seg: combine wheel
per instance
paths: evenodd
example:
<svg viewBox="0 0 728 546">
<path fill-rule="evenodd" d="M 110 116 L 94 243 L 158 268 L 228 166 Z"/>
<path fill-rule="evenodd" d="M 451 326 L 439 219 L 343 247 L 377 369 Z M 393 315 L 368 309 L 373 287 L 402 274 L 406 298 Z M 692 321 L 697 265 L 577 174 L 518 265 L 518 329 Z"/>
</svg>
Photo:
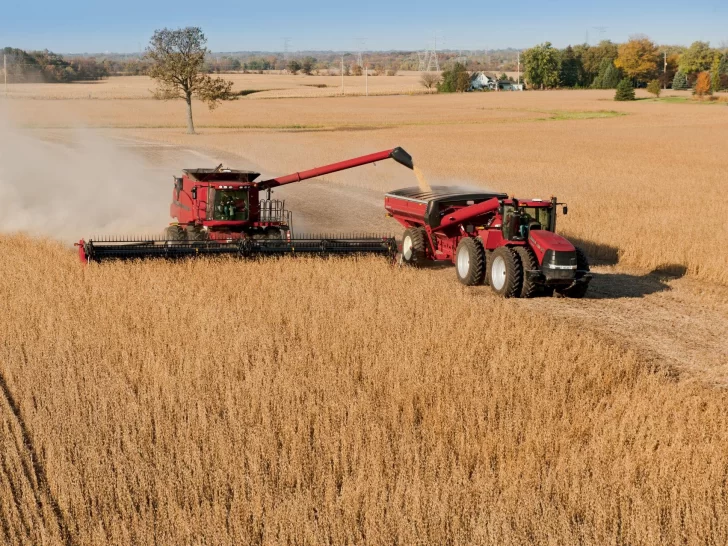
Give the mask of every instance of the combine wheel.
<svg viewBox="0 0 728 546">
<path fill-rule="evenodd" d="M 276 228 L 270 228 L 265 230 L 265 238 L 269 240 L 282 240 L 283 238 L 283 233 L 280 229 Z"/>
<path fill-rule="evenodd" d="M 539 265 L 535 255 L 531 249 L 525 246 L 518 246 L 514 248 L 520 259 L 523 270 L 523 279 L 520 297 L 525 298 L 532 298 L 536 293 L 539 286 L 527 279 L 526 271 L 539 269 Z"/>
<path fill-rule="evenodd" d="M 424 228 L 408 228 L 404 233 L 402 247 L 402 258 L 403 262 L 409 265 L 418 266 L 422 265 L 426 260 L 426 255 L 427 235 Z"/>
<path fill-rule="evenodd" d="M 467 286 L 472 286 L 482 284 L 485 276 L 486 263 L 485 252 L 483 246 L 479 240 L 471 237 L 464 237 L 459 243 L 456 252 L 456 271 L 458 279 L 461 283 Z"/>
<path fill-rule="evenodd" d="M 507 298 L 519 297 L 521 293 L 523 277 L 523 271 L 521 262 L 517 253 L 513 249 L 503 246 L 498 248 L 493 252 L 490 267 L 490 277 L 489 279 L 491 287 L 495 293 Z"/>
<path fill-rule="evenodd" d="M 190 241 L 204 241 L 208 239 L 207 233 L 199 228 L 190 227 L 186 229 L 187 235 L 187 239 Z"/>
<path fill-rule="evenodd" d="M 185 241 L 186 237 L 185 230 L 180 226 L 175 224 L 168 226 L 165 230 L 165 236 L 167 240 L 172 241 Z"/>
<path fill-rule="evenodd" d="M 580 283 L 564 289 L 556 289 L 557 293 L 562 297 L 578 299 L 583 298 L 586 294 L 589 285 L 585 283 Z M 576 247 L 577 269 L 579 270 L 586 271 L 590 271 L 588 260 L 585 253 L 580 248 Z"/>
</svg>

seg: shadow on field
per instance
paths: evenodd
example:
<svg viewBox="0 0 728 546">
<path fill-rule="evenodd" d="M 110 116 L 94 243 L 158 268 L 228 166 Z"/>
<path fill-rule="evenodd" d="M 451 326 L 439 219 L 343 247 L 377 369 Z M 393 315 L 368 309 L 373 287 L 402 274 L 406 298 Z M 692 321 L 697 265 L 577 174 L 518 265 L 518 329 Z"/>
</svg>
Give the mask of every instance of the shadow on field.
<svg viewBox="0 0 728 546">
<path fill-rule="evenodd" d="M 638 298 L 663 291 L 670 290 L 669 281 L 675 280 L 684 276 L 687 270 L 684 266 L 672 264 L 655 269 L 647 275 L 634 275 L 623 273 L 593 273 L 594 277 L 591 283 L 590 288 L 586 295 L 586 299 L 605 299 Z"/>
<path fill-rule="evenodd" d="M 616 265 L 619 261 L 619 252 L 617 248 L 608 244 L 597 243 L 568 235 L 564 235 L 570 242 L 584 251 L 587 255 L 591 264 L 596 265 Z"/>
</svg>

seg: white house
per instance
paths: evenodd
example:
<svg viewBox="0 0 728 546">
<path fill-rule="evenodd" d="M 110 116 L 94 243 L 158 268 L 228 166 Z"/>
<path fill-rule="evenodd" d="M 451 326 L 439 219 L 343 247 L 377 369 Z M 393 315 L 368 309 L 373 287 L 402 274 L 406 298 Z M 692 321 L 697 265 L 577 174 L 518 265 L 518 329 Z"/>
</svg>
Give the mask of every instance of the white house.
<svg viewBox="0 0 728 546">
<path fill-rule="evenodd" d="M 496 78 L 489 76 L 483 72 L 475 72 L 471 77 L 471 90 L 482 90 L 489 89 L 494 90 L 496 85 Z"/>
</svg>

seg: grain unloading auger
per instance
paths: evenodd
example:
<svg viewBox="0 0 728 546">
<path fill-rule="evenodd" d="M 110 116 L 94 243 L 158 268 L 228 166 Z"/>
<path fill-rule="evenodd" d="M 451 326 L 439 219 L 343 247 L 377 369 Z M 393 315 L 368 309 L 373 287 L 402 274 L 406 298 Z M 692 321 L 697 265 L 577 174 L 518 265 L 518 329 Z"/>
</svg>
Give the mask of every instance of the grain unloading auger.
<svg viewBox="0 0 728 546">
<path fill-rule="evenodd" d="M 256 181 L 260 173 L 248 171 L 218 168 L 212 169 L 185 169 L 182 177 L 175 177 L 170 214 L 175 221 L 166 229 L 163 237 L 139 238 L 110 238 L 82 240 L 77 243 L 81 260 L 98 262 L 108 259 L 171 258 L 224 255 L 247 257 L 274 255 L 324 255 L 369 254 L 393 256 L 398 251 L 394 237 L 370 236 L 297 237 L 292 235 L 292 212 L 286 209 L 284 201 L 271 199 L 270 189 L 391 158 L 408 168 L 413 169 L 412 157 L 400 147 L 387 150 L 263 181 Z M 266 192 L 265 198 L 261 198 L 260 192 Z"/>
</svg>

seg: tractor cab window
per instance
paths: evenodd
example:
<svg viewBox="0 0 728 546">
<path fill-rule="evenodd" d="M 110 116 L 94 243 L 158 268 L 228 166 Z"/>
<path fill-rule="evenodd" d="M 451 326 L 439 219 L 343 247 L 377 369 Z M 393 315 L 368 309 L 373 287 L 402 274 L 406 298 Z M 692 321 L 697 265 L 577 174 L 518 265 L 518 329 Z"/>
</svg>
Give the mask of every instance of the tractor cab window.
<svg viewBox="0 0 728 546">
<path fill-rule="evenodd" d="M 524 240 L 528 235 L 528 231 L 532 229 L 537 229 L 550 230 L 552 225 L 551 220 L 551 211 L 550 207 L 520 207 L 516 210 L 512 205 L 504 205 L 503 210 L 503 222 L 502 227 L 503 233 L 503 237 L 508 240 Z"/>
<path fill-rule="evenodd" d="M 222 221 L 244 221 L 248 220 L 248 194 L 247 190 L 218 189 L 211 188 L 209 202 L 212 207 L 212 219 Z"/>
</svg>

